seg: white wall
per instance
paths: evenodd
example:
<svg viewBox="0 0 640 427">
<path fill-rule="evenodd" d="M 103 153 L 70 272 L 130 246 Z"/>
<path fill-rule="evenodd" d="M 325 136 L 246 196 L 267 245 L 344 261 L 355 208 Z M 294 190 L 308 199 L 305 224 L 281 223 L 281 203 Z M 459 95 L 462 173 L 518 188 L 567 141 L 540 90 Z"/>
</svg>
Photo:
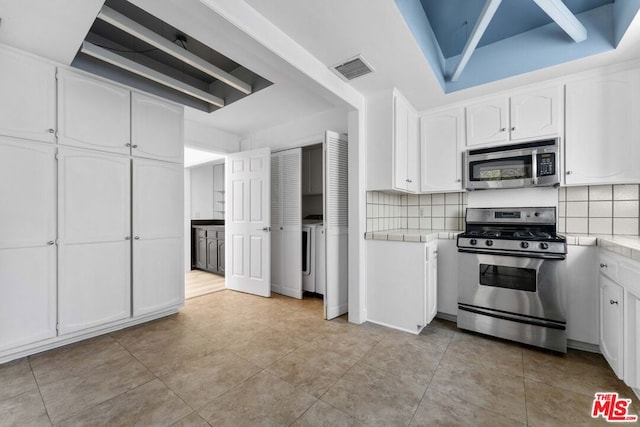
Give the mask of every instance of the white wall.
<svg viewBox="0 0 640 427">
<path fill-rule="evenodd" d="M 186 168 L 184 171 L 184 216 L 185 220 L 184 231 L 185 253 L 185 272 L 191 271 L 191 194 L 190 187 L 191 176 L 190 169 Z"/>
<path fill-rule="evenodd" d="M 185 146 L 221 153 L 232 153 L 240 151 L 240 136 L 225 132 L 213 127 L 197 122 L 190 120 L 185 120 Z"/>
<path fill-rule="evenodd" d="M 347 110 L 343 108 L 338 108 L 309 116 L 302 119 L 287 123 L 271 128 L 259 131 L 241 140 L 241 150 L 244 151 L 268 147 L 273 150 L 296 147 L 322 142 L 324 133 L 327 129 L 341 133 L 346 133 L 347 129 Z"/>
</svg>

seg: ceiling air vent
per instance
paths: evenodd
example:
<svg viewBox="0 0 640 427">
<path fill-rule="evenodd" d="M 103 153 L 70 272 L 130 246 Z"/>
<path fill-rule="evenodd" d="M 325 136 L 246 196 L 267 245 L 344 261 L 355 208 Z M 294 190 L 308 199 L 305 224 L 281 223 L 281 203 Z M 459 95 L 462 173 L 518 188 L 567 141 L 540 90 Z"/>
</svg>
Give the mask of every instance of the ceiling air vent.
<svg viewBox="0 0 640 427">
<path fill-rule="evenodd" d="M 354 79 L 373 72 L 373 68 L 360 56 L 355 57 L 350 59 L 341 64 L 337 65 L 333 67 L 337 73 L 340 77 L 347 81 Z"/>
</svg>

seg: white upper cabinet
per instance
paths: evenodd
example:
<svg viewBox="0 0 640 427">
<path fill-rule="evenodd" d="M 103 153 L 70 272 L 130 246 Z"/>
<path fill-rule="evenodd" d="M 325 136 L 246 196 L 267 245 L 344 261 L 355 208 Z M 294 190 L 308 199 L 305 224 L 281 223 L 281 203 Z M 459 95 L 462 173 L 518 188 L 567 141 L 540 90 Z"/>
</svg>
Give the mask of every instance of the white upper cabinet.
<svg viewBox="0 0 640 427">
<path fill-rule="evenodd" d="M 135 156 L 161 160 L 179 163 L 183 163 L 184 149 L 183 137 L 184 133 L 184 107 L 164 101 L 153 97 L 134 92 L 131 96 L 131 112 L 132 116 L 131 133 L 132 154 Z"/>
<path fill-rule="evenodd" d="M 418 122 L 417 112 L 398 91 L 394 90 L 371 96 L 367 100 L 367 148 L 366 152 L 367 170 L 367 190 L 397 190 L 407 192 L 419 192 L 419 155 Z"/>
<path fill-rule="evenodd" d="M 515 94 L 510 97 L 505 95 L 467 106 L 467 146 L 471 147 L 486 144 L 533 139 L 549 136 L 558 136 L 561 131 L 562 109 L 562 93 L 560 85 Z"/>
<path fill-rule="evenodd" d="M 562 99 L 562 91 L 560 86 L 556 86 L 515 95 L 510 98 L 510 139 L 515 140 L 530 139 L 538 137 L 553 136 L 560 134 L 561 130 L 562 110 L 561 111 Z"/>
<path fill-rule="evenodd" d="M 46 142 L 55 142 L 56 94 L 55 67 L 49 63 L 25 55 L 5 47 L 0 47 L 0 62 L 2 71 L 0 73 L 0 92 L 2 99 L 0 103 L 0 135 L 10 136 Z"/>
<path fill-rule="evenodd" d="M 509 104 L 508 97 L 505 96 L 474 104 L 467 106 L 467 146 L 470 147 L 492 143 L 504 142 L 509 140 Z"/>
<path fill-rule="evenodd" d="M 417 192 L 419 189 L 418 170 L 418 150 L 417 113 L 409 103 L 397 91 L 394 95 L 393 125 L 394 161 L 394 188 L 410 192 Z"/>
<path fill-rule="evenodd" d="M 460 107 L 445 111 L 430 114 L 420 117 L 420 123 L 421 183 L 420 192 L 437 192 L 462 191 L 462 152 L 464 144 L 464 109 Z"/>
<path fill-rule="evenodd" d="M 566 129 L 565 152 L 565 184 L 570 185 L 579 185 L 640 182 L 640 168 L 637 163 L 640 156 L 640 119 L 640 70 L 630 70 L 577 81 L 569 82 L 566 86 Z"/>
<path fill-rule="evenodd" d="M 123 154 L 130 154 L 130 92 L 123 88 L 102 81 L 65 70 L 58 70 L 58 142 L 63 145 L 73 146 Z"/>
</svg>

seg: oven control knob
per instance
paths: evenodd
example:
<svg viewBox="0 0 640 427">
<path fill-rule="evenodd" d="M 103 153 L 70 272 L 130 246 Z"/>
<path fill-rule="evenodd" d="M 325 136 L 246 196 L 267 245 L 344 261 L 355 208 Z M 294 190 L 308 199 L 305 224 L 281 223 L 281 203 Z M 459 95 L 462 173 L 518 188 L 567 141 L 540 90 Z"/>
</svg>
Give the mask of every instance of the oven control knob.
<svg viewBox="0 0 640 427">
<path fill-rule="evenodd" d="M 525 241 L 524 241 L 520 243 L 520 247 L 524 249 L 528 248 L 529 247 L 529 243 Z"/>
<path fill-rule="evenodd" d="M 547 248 L 548 250 L 549 244 L 545 242 L 541 242 L 539 245 L 540 249 L 546 250 Z"/>
<path fill-rule="evenodd" d="M 491 246 L 493 245 L 493 241 L 491 240 L 486 240 L 485 244 L 487 245 L 485 246 Z"/>
<path fill-rule="evenodd" d="M 475 245 L 477 244 L 477 240 L 475 239 L 470 239 L 469 242 L 471 245 Z"/>
</svg>

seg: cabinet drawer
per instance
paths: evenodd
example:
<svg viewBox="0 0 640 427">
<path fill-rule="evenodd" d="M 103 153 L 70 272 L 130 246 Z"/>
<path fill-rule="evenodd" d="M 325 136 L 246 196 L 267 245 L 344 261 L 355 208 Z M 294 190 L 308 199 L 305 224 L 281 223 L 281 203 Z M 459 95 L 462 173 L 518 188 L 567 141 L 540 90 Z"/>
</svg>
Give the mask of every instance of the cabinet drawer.
<svg viewBox="0 0 640 427">
<path fill-rule="evenodd" d="M 617 261 L 613 258 L 602 253 L 599 258 L 599 269 L 602 274 L 608 277 L 617 282 L 618 282 L 618 271 L 619 265 Z"/>
</svg>

